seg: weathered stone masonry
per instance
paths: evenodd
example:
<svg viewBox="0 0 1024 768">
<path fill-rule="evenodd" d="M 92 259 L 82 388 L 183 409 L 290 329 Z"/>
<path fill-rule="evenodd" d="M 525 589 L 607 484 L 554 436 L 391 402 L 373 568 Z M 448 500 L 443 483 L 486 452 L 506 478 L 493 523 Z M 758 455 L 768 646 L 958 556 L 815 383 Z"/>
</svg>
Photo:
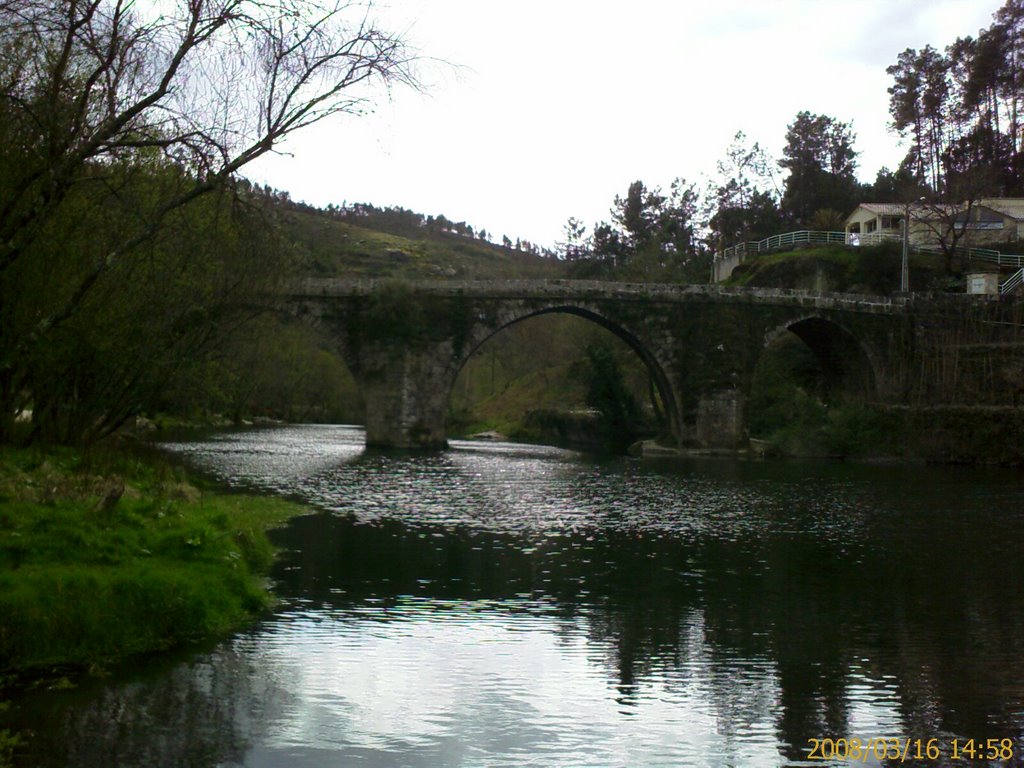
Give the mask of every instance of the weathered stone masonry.
<svg viewBox="0 0 1024 768">
<path fill-rule="evenodd" d="M 765 346 L 779 333 L 792 330 L 815 351 L 826 374 L 862 390 L 867 397 L 890 403 L 908 403 L 922 394 L 920 376 L 952 334 L 960 344 L 1014 344 L 1019 330 L 1006 316 L 1019 314 L 1017 304 L 959 296 L 881 297 L 782 290 L 557 280 L 529 281 L 429 281 L 410 283 L 310 279 L 288 289 L 292 308 L 332 333 L 365 396 L 367 444 L 394 447 L 437 447 L 445 445 L 445 420 L 450 392 L 461 366 L 486 339 L 517 321 L 549 312 L 573 313 L 598 323 L 627 342 L 647 364 L 665 405 L 672 433 L 679 444 L 707 448 L 735 448 L 745 443 L 744 407 L 755 367 Z"/>
</svg>

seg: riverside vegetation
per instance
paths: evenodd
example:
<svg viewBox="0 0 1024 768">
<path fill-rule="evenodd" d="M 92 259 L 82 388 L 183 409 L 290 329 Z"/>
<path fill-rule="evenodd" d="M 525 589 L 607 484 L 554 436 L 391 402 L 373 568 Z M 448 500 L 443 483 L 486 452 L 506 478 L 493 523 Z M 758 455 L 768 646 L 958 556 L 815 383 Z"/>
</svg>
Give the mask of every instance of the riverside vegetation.
<svg viewBox="0 0 1024 768">
<path fill-rule="evenodd" d="M 154 652 L 230 632 L 270 605 L 271 598 L 263 579 L 274 555 L 266 530 L 307 510 L 283 499 L 216 492 L 190 482 L 181 468 L 124 449 L 0 449 L 0 638 L 0 710 L 4 691 L 34 685 L 65 686 L 79 673 L 102 674 L 105 668 L 130 656 Z M 0 765 L 5 765 L 21 736 L 0 730 Z"/>
<path fill-rule="evenodd" d="M 269 597 L 260 580 L 273 556 L 266 529 L 304 510 L 298 505 L 279 499 L 210 492 L 190 483 L 179 468 L 121 451 L 24 450 L 6 449 L 0 453 L 0 571 L 0 673 L 29 670 L 39 672 L 67 667 L 94 668 L 132 654 L 170 647 L 191 639 L 224 633 L 267 605 Z"/>
</svg>

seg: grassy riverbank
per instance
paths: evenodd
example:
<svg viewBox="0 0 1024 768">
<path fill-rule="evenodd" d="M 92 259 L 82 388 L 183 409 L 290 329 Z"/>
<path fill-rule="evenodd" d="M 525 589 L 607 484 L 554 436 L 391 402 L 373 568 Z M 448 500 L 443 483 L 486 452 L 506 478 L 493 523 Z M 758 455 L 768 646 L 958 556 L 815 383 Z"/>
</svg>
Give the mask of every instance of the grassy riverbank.
<svg viewBox="0 0 1024 768">
<path fill-rule="evenodd" d="M 39 451 L 0 449 L 0 682 L 67 669 L 96 669 L 126 656 L 169 648 L 198 638 L 220 635 L 243 623 L 268 603 L 269 597 L 260 578 L 270 564 L 273 552 L 265 530 L 304 510 L 287 501 L 204 491 L 189 483 L 181 469 L 118 452 Z"/>
</svg>

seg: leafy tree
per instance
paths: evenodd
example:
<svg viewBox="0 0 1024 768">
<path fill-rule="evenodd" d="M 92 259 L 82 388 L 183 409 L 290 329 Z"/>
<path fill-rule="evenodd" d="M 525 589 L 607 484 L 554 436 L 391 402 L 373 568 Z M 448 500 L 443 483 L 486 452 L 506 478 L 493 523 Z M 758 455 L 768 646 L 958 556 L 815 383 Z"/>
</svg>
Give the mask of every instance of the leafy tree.
<svg viewBox="0 0 1024 768">
<path fill-rule="evenodd" d="M 200 359 L 233 328 L 258 314 L 267 303 L 253 300 L 288 269 L 287 249 L 278 240 L 262 209 L 223 191 L 206 197 L 175 213 L 163 237 L 137 249 L 140 258 L 118 262 L 98 281 L 74 314 L 48 332 L 44 342 L 24 350 L 21 397 L 31 397 L 33 439 L 48 442 L 79 442 L 101 438 L 150 405 L 178 369 L 192 360 Z M 91 188 L 89 196 L 74 191 L 66 201 L 67 210 L 81 212 L 81 221 L 71 220 L 42 242 L 52 246 L 45 273 L 15 265 L 11 273 L 31 281 L 27 295 L 36 295 L 48 286 L 58 292 L 74 281 L 80 266 L 66 254 L 73 248 L 84 262 L 118 242 L 128 213 L 117 202 Z M 139 203 L 159 188 L 160 177 L 153 173 L 125 180 L 121 191 Z M 18 316 L 40 302 L 23 302 L 6 304 L 5 328 L 32 328 L 34 316 Z"/>
<path fill-rule="evenodd" d="M 658 240 L 662 251 L 673 253 L 684 259 L 696 251 L 695 222 L 698 211 L 698 194 L 694 185 L 688 184 L 681 178 L 677 178 L 671 183 L 669 195 L 663 199 L 658 219 Z"/>
<path fill-rule="evenodd" d="M 649 189 L 639 180 L 631 184 L 625 197 L 616 196 L 612 210 L 612 222 L 601 222 L 594 226 L 590 252 L 593 259 L 614 265 L 615 277 L 623 279 L 664 280 L 686 280 L 705 281 L 709 265 L 709 256 L 699 244 L 695 234 L 698 196 L 694 186 L 681 178 L 674 180 L 667 196 L 659 188 Z M 578 276 L 594 276 L 591 272 L 585 275 L 577 271 Z"/>
<path fill-rule="evenodd" d="M 914 200 L 918 200 L 927 195 L 930 191 L 928 187 L 917 180 L 916 175 L 905 160 L 898 170 L 894 172 L 883 166 L 877 173 L 875 181 L 865 189 L 865 197 L 874 202 L 887 203 L 901 203 Z"/>
<path fill-rule="evenodd" d="M 895 80 L 888 90 L 890 97 L 890 113 L 893 119 L 892 127 L 904 137 L 910 136 L 911 146 L 907 165 L 912 168 L 916 180 L 924 182 L 927 177 L 925 165 L 925 133 L 922 103 L 923 82 L 917 62 L 918 55 L 916 50 L 909 48 L 899 54 L 896 64 L 889 66 L 886 71 Z"/>
<path fill-rule="evenodd" d="M 571 216 L 567 221 L 564 228 L 564 240 L 558 244 L 557 249 L 561 259 L 568 261 L 575 261 L 589 256 L 589 249 L 587 244 L 586 231 L 587 227 L 582 221 Z"/>
<path fill-rule="evenodd" d="M 741 242 L 760 240 L 780 232 L 784 224 L 782 212 L 775 198 L 768 192 L 754 191 L 742 207 L 723 204 L 715 210 L 708 224 L 717 248 Z"/>
<path fill-rule="evenodd" d="M 591 240 L 592 245 L 591 252 L 594 258 L 600 260 L 610 260 L 615 266 L 620 266 L 625 263 L 628 252 L 628 247 L 619 232 L 610 224 L 606 222 L 599 222 L 594 228 Z"/>
<path fill-rule="evenodd" d="M 631 184 L 624 198 L 615 197 L 612 213 L 613 221 L 617 226 L 626 247 L 633 252 L 639 251 L 651 244 L 657 238 L 662 208 L 666 200 L 658 190 L 648 190 L 641 180 L 637 180 Z"/>
<path fill-rule="evenodd" d="M 608 445 L 618 445 L 627 444 L 632 441 L 640 422 L 640 408 L 635 398 L 627 387 L 621 370 L 611 349 L 607 345 L 594 344 L 587 346 L 588 378 L 586 404 L 600 412 L 602 418 L 601 425 Z"/>
<path fill-rule="evenodd" d="M 1019 72 L 1024 50 L 1024 1 L 1009 0 L 996 12 L 992 25 L 974 37 L 959 38 L 943 52 L 931 47 L 905 50 L 887 70 L 894 82 L 889 89 L 893 127 L 910 142 L 906 165 L 913 170 L 916 181 L 927 185 L 935 198 L 951 203 L 966 187 L 994 195 L 1024 195 L 1024 162 L 1019 111 L 1024 100 L 1024 79 Z"/>
<path fill-rule="evenodd" d="M 705 199 L 704 216 L 713 241 L 718 249 L 735 242 L 761 239 L 777 233 L 782 223 L 781 213 L 778 206 L 779 194 L 779 183 L 776 170 L 777 164 L 757 142 L 750 146 L 744 132 L 738 131 L 727 149 L 725 157 L 716 163 L 717 176 L 710 182 Z"/>
<path fill-rule="evenodd" d="M 855 138 L 850 125 L 825 115 L 816 115 L 802 110 L 788 128 L 781 166 L 789 171 L 782 199 L 782 210 L 795 226 L 807 226 L 815 212 L 821 209 L 848 211 L 856 204 L 859 189 L 855 174 L 856 166 Z"/>
</svg>

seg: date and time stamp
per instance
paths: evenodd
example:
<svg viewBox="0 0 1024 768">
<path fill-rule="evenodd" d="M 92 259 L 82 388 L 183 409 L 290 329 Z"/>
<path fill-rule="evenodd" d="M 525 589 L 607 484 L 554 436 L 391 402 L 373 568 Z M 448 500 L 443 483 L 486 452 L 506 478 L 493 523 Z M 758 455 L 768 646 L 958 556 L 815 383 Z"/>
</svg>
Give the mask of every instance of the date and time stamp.
<svg viewBox="0 0 1024 768">
<path fill-rule="evenodd" d="M 1003 763 L 1009 763 L 1022 754 L 1012 738 L 967 739 L 963 738 L 879 738 L 868 738 L 808 739 L 806 760 L 815 761 L 862 763 L 885 761 L 892 764 L 925 765 L 930 763 L 971 762 L 981 761 Z"/>
</svg>

